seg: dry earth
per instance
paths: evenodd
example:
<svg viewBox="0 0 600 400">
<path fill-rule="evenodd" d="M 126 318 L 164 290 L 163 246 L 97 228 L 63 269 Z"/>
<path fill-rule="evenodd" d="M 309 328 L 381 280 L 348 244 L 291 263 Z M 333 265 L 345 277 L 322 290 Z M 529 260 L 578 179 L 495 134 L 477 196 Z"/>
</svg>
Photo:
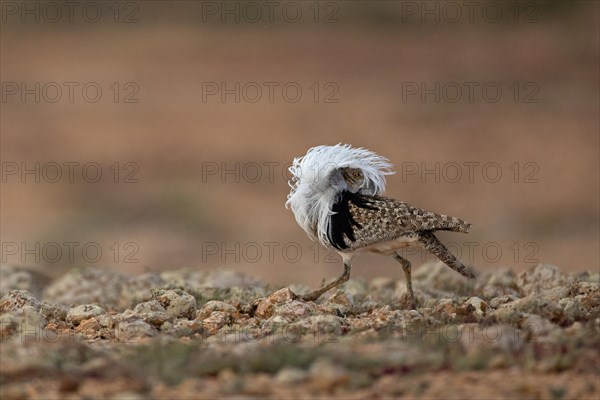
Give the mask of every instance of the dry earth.
<svg viewBox="0 0 600 400">
<path fill-rule="evenodd" d="M 370 281 L 351 280 L 336 292 L 326 294 L 317 303 L 303 302 L 295 295 L 309 289 L 300 285 L 274 289 L 241 272 L 182 270 L 128 277 L 111 271 L 96 269 L 76 269 L 53 281 L 32 270 L 5 265 L 0 270 L 0 333 L 1 337 L 0 380 L 2 399 L 45 398 L 75 399 L 208 398 L 220 397 L 269 398 L 468 398 L 597 399 L 599 394 L 600 288 L 598 272 L 563 273 L 557 266 L 539 264 L 517 275 L 507 269 L 481 274 L 473 284 L 440 264 L 430 263 L 417 268 L 413 276 L 419 303 L 416 310 L 407 310 L 404 282 L 381 277 Z"/>
</svg>

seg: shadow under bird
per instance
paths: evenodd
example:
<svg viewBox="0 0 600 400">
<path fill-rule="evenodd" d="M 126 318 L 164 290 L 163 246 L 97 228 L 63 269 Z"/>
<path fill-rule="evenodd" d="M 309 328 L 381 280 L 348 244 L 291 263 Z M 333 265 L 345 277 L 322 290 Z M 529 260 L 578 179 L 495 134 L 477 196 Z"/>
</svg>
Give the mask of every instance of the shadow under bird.
<svg viewBox="0 0 600 400">
<path fill-rule="evenodd" d="M 385 176 L 392 174 L 391 165 L 387 159 L 363 148 L 354 148 L 349 145 L 338 144 L 334 146 L 318 146 L 310 149 L 305 156 L 296 158 L 289 169 L 293 177 L 290 182 L 291 190 L 285 206 L 291 209 L 299 225 L 306 231 L 310 238 L 339 253 L 343 258 L 344 272 L 340 277 L 318 289 L 301 297 L 306 301 L 315 301 L 325 292 L 347 281 L 350 276 L 352 258 L 358 253 L 365 252 L 391 256 L 401 264 L 406 277 L 407 291 L 411 308 L 416 306 L 411 279 L 411 263 L 399 254 L 399 250 L 408 246 L 418 246 L 436 256 L 450 268 L 468 278 L 474 279 L 475 275 L 469 270 L 439 241 L 433 232 L 441 230 L 467 233 L 472 225 L 458 218 L 426 211 L 397 200 L 381 196 L 385 189 Z"/>
</svg>

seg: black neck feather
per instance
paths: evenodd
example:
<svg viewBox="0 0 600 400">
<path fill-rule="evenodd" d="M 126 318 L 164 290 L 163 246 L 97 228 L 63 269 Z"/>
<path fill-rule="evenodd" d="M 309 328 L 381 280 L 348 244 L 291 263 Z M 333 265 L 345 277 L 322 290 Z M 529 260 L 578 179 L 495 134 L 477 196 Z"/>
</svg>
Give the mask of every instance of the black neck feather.
<svg viewBox="0 0 600 400">
<path fill-rule="evenodd" d="M 345 242 L 345 237 L 351 242 L 357 241 L 354 234 L 354 227 L 361 229 L 362 227 L 353 217 L 350 211 L 350 203 L 360 208 L 377 209 L 370 204 L 369 197 L 358 193 L 352 193 L 348 191 L 343 191 L 339 199 L 332 207 L 333 214 L 330 218 L 330 223 L 328 231 L 328 239 L 331 245 L 337 249 L 344 250 L 350 246 Z"/>
</svg>

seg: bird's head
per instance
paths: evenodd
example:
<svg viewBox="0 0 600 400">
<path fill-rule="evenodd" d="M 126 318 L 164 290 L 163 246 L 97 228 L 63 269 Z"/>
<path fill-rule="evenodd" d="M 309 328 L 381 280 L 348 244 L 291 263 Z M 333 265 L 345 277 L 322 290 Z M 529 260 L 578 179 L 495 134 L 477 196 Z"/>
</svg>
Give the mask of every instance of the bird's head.
<svg viewBox="0 0 600 400">
<path fill-rule="evenodd" d="M 341 168 L 340 170 L 343 178 L 347 185 L 349 191 L 353 193 L 357 193 L 363 188 L 366 183 L 364 174 L 362 170 L 358 168 Z"/>
</svg>

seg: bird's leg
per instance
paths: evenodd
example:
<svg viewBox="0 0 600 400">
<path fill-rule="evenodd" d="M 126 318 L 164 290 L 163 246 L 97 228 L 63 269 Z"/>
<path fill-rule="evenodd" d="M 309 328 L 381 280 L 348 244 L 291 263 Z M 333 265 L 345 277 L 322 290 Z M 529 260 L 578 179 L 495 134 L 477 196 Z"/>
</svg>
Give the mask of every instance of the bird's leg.
<svg viewBox="0 0 600 400">
<path fill-rule="evenodd" d="M 329 290 L 349 280 L 350 276 L 351 265 L 350 264 L 350 260 L 344 260 L 344 271 L 342 275 L 335 280 L 324 286 L 312 292 L 302 296 L 302 300 L 307 301 L 313 301 L 317 300 L 320 296 Z"/>
<path fill-rule="evenodd" d="M 410 261 L 403 257 L 399 253 L 395 252 L 393 258 L 401 264 L 402 267 L 405 274 L 407 289 L 408 294 L 411 308 L 416 310 L 416 304 L 412 287 L 411 270 L 411 265 Z"/>
</svg>

